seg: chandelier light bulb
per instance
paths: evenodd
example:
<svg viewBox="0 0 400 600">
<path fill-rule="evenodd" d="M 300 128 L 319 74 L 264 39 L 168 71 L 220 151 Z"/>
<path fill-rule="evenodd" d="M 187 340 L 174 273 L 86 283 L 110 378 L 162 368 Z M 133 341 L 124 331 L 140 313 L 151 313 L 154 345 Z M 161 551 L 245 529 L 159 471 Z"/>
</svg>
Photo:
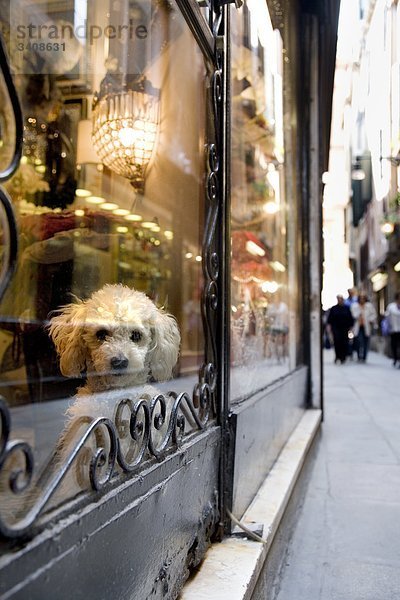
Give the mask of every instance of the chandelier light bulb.
<svg viewBox="0 0 400 600">
<path fill-rule="evenodd" d="M 130 127 L 124 127 L 118 132 L 118 136 L 122 144 L 127 148 L 133 144 L 136 141 L 137 137 L 137 133 L 134 128 Z"/>
</svg>

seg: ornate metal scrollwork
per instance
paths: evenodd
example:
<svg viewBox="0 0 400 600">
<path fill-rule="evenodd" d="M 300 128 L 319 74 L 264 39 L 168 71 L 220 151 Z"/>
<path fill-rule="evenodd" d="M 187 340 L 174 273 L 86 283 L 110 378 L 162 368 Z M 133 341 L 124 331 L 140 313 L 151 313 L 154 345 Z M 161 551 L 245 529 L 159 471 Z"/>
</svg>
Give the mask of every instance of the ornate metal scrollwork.
<svg viewBox="0 0 400 600">
<path fill-rule="evenodd" d="M 208 423 L 212 406 L 211 401 L 215 383 L 215 369 L 209 364 L 202 368 L 200 380 L 194 388 L 192 398 L 187 392 L 179 393 L 157 394 L 152 398 L 146 394 L 134 400 L 128 397 L 118 402 L 114 411 L 114 419 L 102 418 L 79 417 L 71 421 L 51 459 L 34 482 L 35 463 L 32 449 L 27 442 L 19 440 L 9 440 L 11 429 L 11 416 L 6 402 L 0 397 L 1 436 L 0 441 L 0 469 L 3 485 L 6 478 L 9 490 L 14 496 L 30 491 L 31 506 L 25 511 L 19 508 L 18 518 L 9 523 L 0 509 L 0 534 L 6 537 L 15 538 L 26 534 L 44 510 L 66 477 L 76 465 L 82 450 L 88 448 L 87 443 L 92 442 L 90 459 L 85 462 L 87 470 L 85 481 L 89 481 L 92 489 L 99 492 L 119 472 L 133 474 L 140 468 L 146 458 L 156 457 L 159 461 L 182 443 L 187 423 L 191 424 L 192 428 L 203 429 Z M 16 468 L 14 459 L 23 457 L 23 467 L 20 459 Z M 128 411 L 128 418 L 123 416 Z"/>
<path fill-rule="evenodd" d="M 215 407 L 215 393 L 217 354 L 216 333 L 216 317 L 219 301 L 218 279 L 219 273 L 219 258 L 216 248 L 215 236 L 219 210 L 220 196 L 219 173 L 220 164 L 219 155 L 221 122 L 220 121 L 222 97 L 222 76 L 221 55 L 217 53 L 217 67 L 214 72 L 211 82 L 211 93 L 214 112 L 215 134 L 215 142 L 207 146 L 207 162 L 208 172 L 206 189 L 209 206 L 204 234 L 203 247 L 203 266 L 204 288 L 202 302 L 202 310 L 203 326 L 206 338 L 206 355 L 210 360 L 203 368 L 203 372 L 207 372 L 207 377 L 213 383 L 210 387 L 213 403 Z"/>
<path fill-rule="evenodd" d="M 18 167 L 22 152 L 23 129 L 21 108 L 16 90 L 11 75 L 3 42 L 2 36 L 0 33 L 0 66 L 11 105 L 15 123 L 15 142 L 13 155 L 8 165 L 0 171 L 0 183 L 7 181 L 14 173 Z M 2 298 L 9 284 L 16 267 L 18 247 L 18 241 L 16 220 L 11 200 L 5 190 L 0 185 L 0 203 L 3 208 L 7 222 L 4 227 L 8 232 L 8 251 L 6 254 L 6 264 L 2 271 L 0 282 L 0 299 Z"/>
<path fill-rule="evenodd" d="M 13 155 L 8 165 L 0 171 L 0 182 L 7 181 L 14 173 L 18 167 L 22 153 L 23 135 L 23 123 L 22 112 L 18 96 L 14 85 L 9 66 L 2 35 L 0 33 L 0 67 L 9 98 L 11 103 L 15 124 L 15 142 Z"/>
</svg>

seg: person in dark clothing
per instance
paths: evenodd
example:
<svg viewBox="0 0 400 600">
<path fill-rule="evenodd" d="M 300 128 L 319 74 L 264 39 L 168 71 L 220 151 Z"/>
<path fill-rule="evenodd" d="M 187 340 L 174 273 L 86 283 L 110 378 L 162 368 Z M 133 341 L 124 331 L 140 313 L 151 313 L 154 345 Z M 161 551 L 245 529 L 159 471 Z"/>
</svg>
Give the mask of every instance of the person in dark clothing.
<svg viewBox="0 0 400 600">
<path fill-rule="evenodd" d="M 339 361 L 344 364 L 348 350 L 348 333 L 353 324 L 353 318 L 349 307 L 345 305 L 343 295 L 337 295 L 337 304 L 331 308 L 329 314 L 327 322 L 333 335 L 335 354 L 335 363 Z"/>
</svg>

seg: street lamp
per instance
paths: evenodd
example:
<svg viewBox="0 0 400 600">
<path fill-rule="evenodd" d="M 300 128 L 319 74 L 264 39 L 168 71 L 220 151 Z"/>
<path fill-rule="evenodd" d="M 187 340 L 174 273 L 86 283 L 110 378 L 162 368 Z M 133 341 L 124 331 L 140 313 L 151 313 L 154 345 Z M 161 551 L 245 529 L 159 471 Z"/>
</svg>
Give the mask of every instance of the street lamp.
<svg viewBox="0 0 400 600">
<path fill-rule="evenodd" d="M 397 152 L 399 153 L 395 156 L 386 156 L 386 157 L 381 155 L 380 158 L 380 162 L 382 162 L 382 160 L 389 160 L 392 165 L 392 166 L 399 167 L 400 165 L 400 152 Z"/>
<path fill-rule="evenodd" d="M 396 156 L 383 156 L 382 154 L 383 150 L 382 131 L 380 131 L 380 159 L 379 157 L 381 168 L 381 179 L 383 175 L 382 170 L 382 161 L 385 160 L 389 160 L 392 166 L 396 167 L 400 167 L 400 151 L 398 152 Z"/>
<path fill-rule="evenodd" d="M 352 166 L 351 177 L 352 181 L 361 181 L 365 179 L 366 175 L 365 171 L 362 168 L 361 163 L 362 157 L 357 156 Z"/>
</svg>

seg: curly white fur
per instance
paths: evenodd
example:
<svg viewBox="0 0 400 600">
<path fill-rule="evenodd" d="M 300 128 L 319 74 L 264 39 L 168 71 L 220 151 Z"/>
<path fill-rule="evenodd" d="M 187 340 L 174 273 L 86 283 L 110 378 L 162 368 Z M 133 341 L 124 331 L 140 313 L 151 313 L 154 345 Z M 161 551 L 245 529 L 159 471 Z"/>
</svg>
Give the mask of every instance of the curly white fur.
<svg viewBox="0 0 400 600">
<path fill-rule="evenodd" d="M 62 465 L 82 432 L 79 428 L 83 418 L 92 421 L 98 417 L 105 417 L 115 421 L 117 407 L 122 399 L 129 398 L 135 402 L 139 397 L 149 400 L 159 392 L 156 388 L 145 384 L 152 378 L 157 381 L 170 379 L 179 354 L 180 336 L 178 326 L 174 318 L 157 307 L 145 294 L 120 284 L 106 285 L 84 301 L 78 300 L 61 308 L 58 314 L 50 320 L 49 333 L 55 345 L 60 361 L 60 370 L 64 376 L 79 376 L 84 372 L 87 382 L 79 390 L 66 412 L 67 419 L 57 447 L 56 458 Z M 88 465 L 97 443 L 93 438 L 85 443 L 86 451 L 81 453 L 77 468 L 67 478 L 60 493 L 69 497 L 87 485 Z M 123 453 L 127 452 L 133 440 L 127 435 L 119 440 Z M 104 435 L 101 445 L 108 451 L 110 443 Z M 162 438 L 163 432 L 154 431 L 155 439 Z"/>
<path fill-rule="evenodd" d="M 151 376 L 157 381 L 170 379 L 179 354 L 180 334 L 176 321 L 172 316 L 157 308 L 145 294 L 120 284 L 108 285 L 97 291 L 87 300 L 69 304 L 62 308 L 59 315 L 53 317 L 50 322 L 49 331 L 60 359 L 60 369 L 64 376 L 77 376 L 86 373 L 86 384 L 78 393 L 87 394 L 145 384 Z"/>
</svg>

